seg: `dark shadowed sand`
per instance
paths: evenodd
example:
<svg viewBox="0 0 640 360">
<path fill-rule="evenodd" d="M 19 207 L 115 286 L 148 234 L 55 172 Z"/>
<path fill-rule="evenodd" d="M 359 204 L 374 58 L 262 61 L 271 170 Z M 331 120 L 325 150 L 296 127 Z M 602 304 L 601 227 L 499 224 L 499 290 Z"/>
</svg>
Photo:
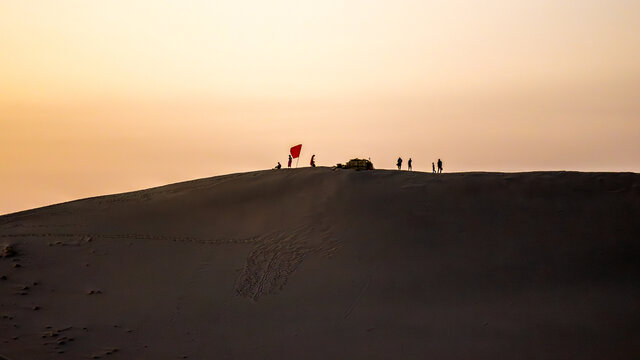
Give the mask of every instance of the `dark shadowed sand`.
<svg viewBox="0 0 640 360">
<path fill-rule="evenodd" d="M 430 174 L 389 171 L 310 169 L 263 171 L 203 179 L 136 192 L 86 199 L 0 217 L 0 354 L 10 359 L 273 359 L 277 358 L 452 359 L 640 359 L 640 174 L 567 172 Z"/>
</svg>

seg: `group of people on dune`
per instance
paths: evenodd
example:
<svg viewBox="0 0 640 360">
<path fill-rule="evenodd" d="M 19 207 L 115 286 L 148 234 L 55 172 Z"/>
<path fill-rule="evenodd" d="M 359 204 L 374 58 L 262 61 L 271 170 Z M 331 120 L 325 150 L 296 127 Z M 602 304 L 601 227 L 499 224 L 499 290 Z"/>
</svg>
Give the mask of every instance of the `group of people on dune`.
<svg viewBox="0 0 640 360">
<path fill-rule="evenodd" d="M 440 158 L 437 161 L 437 173 L 443 173 L 443 164 Z M 403 159 L 399 156 L 397 163 L 398 170 L 402 170 L 402 165 Z M 315 160 L 315 153 L 311 158 L 310 163 L 310 167 L 316 167 Z M 287 167 L 291 169 L 293 157 L 290 154 L 288 157 L 288 162 Z M 408 167 L 408 171 L 412 171 L 412 158 L 409 158 L 407 163 Z M 436 163 L 432 162 L 432 172 L 436 174 Z M 283 167 L 279 161 L 274 169 L 280 169 Z"/>
<path fill-rule="evenodd" d="M 316 154 L 312 155 L 310 162 L 310 166 L 313 167 L 315 167 L 316 166 L 315 161 L 315 155 Z M 291 155 L 289 155 L 288 158 L 288 163 L 287 167 L 290 168 L 291 168 L 293 159 Z M 282 166 L 279 161 L 275 167 L 275 169 L 281 169 Z"/>
<path fill-rule="evenodd" d="M 437 173 L 442 173 L 443 171 L 443 164 L 440 158 L 437 161 Z M 403 158 L 399 157 L 396 164 L 398 168 L 398 170 L 402 170 L 402 166 Z M 407 163 L 408 167 L 408 171 L 412 171 L 412 158 L 409 158 L 408 162 Z M 433 161 L 432 164 L 432 172 L 436 174 L 436 165 Z"/>
</svg>

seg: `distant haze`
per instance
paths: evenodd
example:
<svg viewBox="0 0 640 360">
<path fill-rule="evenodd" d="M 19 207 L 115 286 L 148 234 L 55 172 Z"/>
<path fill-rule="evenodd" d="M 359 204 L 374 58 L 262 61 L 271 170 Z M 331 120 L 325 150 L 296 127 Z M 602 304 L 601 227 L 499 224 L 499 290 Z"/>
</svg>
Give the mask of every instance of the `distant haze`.
<svg viewBox="0 0 640 360">
<path fill-rule="evenodd" d="M 524 171 L 533 170 L 640 171 L 640 2 L 592 0 L 574 1 L 354 1 L 22 1 L 4 0 L 0 5 L 0 214 L 88 196 L 132 190 L 178 181 L 229 173 L 271 168 L 279 161 L 285 166 L 289 146 L 303 143 L 301 166 L 307 166 L 313 153 L 319 166 L 330 166 L 354 157 L 370 157 L 377 168 L 394 168 L 396 157 L 413 158 L 415 171 L 431 171 L 431 162 L 443 158 L 445 171 Z"/>
</svg>

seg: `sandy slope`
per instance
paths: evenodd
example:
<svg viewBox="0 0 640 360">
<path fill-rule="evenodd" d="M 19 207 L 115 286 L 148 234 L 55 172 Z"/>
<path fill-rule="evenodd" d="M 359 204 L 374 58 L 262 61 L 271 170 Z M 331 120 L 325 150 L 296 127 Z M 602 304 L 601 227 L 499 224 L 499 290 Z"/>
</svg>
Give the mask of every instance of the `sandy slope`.
<svg viewBox="0 0 640 360">
<path fill-rule="evenodd" d="M 542 172 L 514 174 L 468 173 L 439 175 L 391 171 L 361 172 L 320 168 L 257 172 L 216 177 L 130 193 L 81 200 L 0 217 L 0 244 L 13 244 L 18 255 L 0 259 L 0 321 L 0 354 L 11 359 L 146 359 L 283 358 L 582 359 L 640 358 L 640 174 Z"/>
</svg>

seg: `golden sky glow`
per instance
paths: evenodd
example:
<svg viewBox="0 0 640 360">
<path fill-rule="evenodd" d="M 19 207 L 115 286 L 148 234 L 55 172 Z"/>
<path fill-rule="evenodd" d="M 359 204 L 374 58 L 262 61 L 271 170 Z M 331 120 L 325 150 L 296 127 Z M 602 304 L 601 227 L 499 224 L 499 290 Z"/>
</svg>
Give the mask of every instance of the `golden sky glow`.
<svg viewBox="0 0 640 360">
<path fill-rule="evenodd" d="M 193 178 L 273 167 L 278 160 L 284 164 L 289 146 L 303 142 L 302 166 L 314 152 L 319 165 L 332 165 L 355 156 L 371 157 L 377 167 L 392 168 L 398 155 L 414 158 L 414 170 L 430 170 L 431 162 L 441 156 L 447 171 L 518 171 L 529 170 L 640 171 L 640 1 L 583 0 L 579 1 L 347 1 L 18 1 L 0 1 L 0 214 L 75 198 L 136 189 Z"/>
</svg>

